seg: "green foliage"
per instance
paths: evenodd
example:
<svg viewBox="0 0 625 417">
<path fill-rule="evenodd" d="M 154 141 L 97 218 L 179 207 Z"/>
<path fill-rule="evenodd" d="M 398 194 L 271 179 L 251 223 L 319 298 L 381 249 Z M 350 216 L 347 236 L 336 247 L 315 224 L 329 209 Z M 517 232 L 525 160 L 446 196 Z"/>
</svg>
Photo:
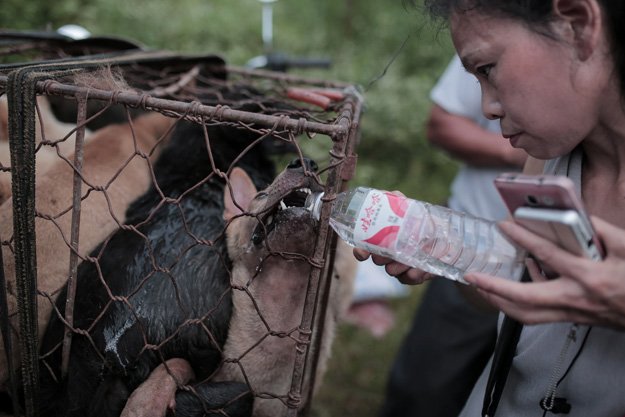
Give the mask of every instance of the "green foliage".
<svg viewBox="0 0 625 417">
<path fill-rule="evenodd" d="M 354 185 L 367 185 L 387 189 L 397 189 L 414 198 L 440 203 L 446 201 L 449 184 L 457 168 L 456 163 L 426 142 L 423 126 L 430 108 L 429 91 L 452 55 L 452 47 L 446 32 L 440 31 L 415 9 L 404 9 L 401 0 L 382 2 L 378 0 L 280 0 L 274 4 L 274 48 L 289 55 L 327 57 L 334 63 L 329 70 L 300 70 L 301 75 L 347 81 L 362 86 L 366 102 L 366 109 L 361 122 L 362 138 L 357 150 L 359 157 Z M 3 0 L 0 15 L 0 28 L 43 30 L 71 23 L 83 25 L 94 35 L 118 36 L 132 39 L 152 48 L 176 51 L 219 54 L 233 65 L 244 65 L 247 60 L 264 52 L 261 37 L 261 3 L 256 0 L 89 0 Z M 316 416 L 374 416 L 381 400 L 388 368 L 400 340 L 412 317 L 422 289 L 414 289 L 411 297 L 394 303 L 399 325 L 383 340 L 375 340 L 365 332 L 346 325 L 341 326 L 327 377 L 311 413 Z M 314 144 L 312 152 L 320 153 L 329 148 L 328 141 Z"/>
<path fill-rule="evenodd" d="M 447 195 L 447 186 L 456 168 L 455 163 L 428 145 L 424 138 L 423 123 L 429 110 L 428 92 L 451 54 L 451 46 L 445 32 L 440 32 L 416 9 L 405 9 L 400 0 L 383 5 L 375 1 L 343 0 L 290 1 L 282 0 L 274 4 L 274 49 L 295 56 L 313 56 L 330 58 L 334 64 L 330 70 L 301 70 L 303 75 L 348 81 L 363 86 L 367 109 L 362 121 L 362 139 L 359 149 L 359 166 L 353 182 L 383 188 L 399 189 L 416 198 L 443 202 Z M 4 0 L 0 13 L 0 27 L 37 30 L 54 29 L 69 23 L 80 23 L 95 35 L 118 36 L 132 39 L 152 48 L 191 52 L 219 54 L 233 65 L 244 65 L 249 58 L 263 53 L 261 34 L 261 3 L 256 0 L 137 0 L 132 2 L 121 0 L 63 0 L 52 2 L 45 0 Z"/>
<path fill-rule="evenodd" d="M 393 330 L 381 338 L 373 338 L 364 330 L 344 323 L 339 329 L 326 375 L 319 391 L 314 398 L 310 417 L 341 417 L 346 416 L 375 417 L 384 397 L 388 372 L 402 338 L 407 333 L 415 311 L 423 293 L 424 287 L 414 287 L 408 297 L 392 301 L 392 306 L 395 312 L 397 323 Z"/>
</svg>

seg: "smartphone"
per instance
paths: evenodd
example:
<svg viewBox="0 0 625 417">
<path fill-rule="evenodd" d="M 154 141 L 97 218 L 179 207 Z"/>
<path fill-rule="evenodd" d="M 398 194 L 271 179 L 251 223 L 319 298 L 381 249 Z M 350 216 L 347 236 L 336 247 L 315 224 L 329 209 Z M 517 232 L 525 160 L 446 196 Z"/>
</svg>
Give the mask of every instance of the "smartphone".
<svg viewBox="0 0 625 417">
<path fill-rule="evenodd" d="M 564 176 L 548 175 L 531 175 L 515 173 L 502 173 L 494 180 L 494 184 L 513 218 L 517 219 L 517 216 L 523 216 L 524 225 L 537 233 L 557 243 L 565 237 L 568 232 L 567 243 L 563 247 L 579 255 L 587 256 L 591 259 L 600 259 L 604 253 L 603 248 L 594 231 L 581 199 L 572 180 Z M 527 212 L 526 208 L 556 210 L 556 212 Z M 580 240 L 574 243 L 580 235 L 593 241 L 589 243 Z M 553 230 L 556 224 L 562 237 L 558 237 Z M 568 216 L 557 215 L 557 211 L 567 211 Z M 525 208 L 518 215 L 516 211 L 521 208 Z M 545 274 L 549 275 L 549 271 L 545 270 Z"/>
<path fill-rule="evenodd" d="M 592 230 L 592 226 L 581 199 L 572 180 L 564 176 L 548 175 L 532 175 L 512 173 L 502 173 L 494 181 L 495 186 L 512 216 L 519 207 L 549 208 L 563 210 L 572 210 L 576 211 L 587 230 Z M 599 242 L 597 238 L 595 244 L 599 247 Z"/>
<path fill-rule="evenodd" d="M 577 192 L 573 182 L 568 178 L 563 176 L 549 175 L 531 175 L 512 173 L 502 173 L 494 180 L 494 184 L 511 214 L 512 215 L 518 207 L 522 206 L 561 209 L 561 210 L 572 209 L 581 213 L 585 212 L 584 205 L 580 197 Z"/>
<path fill-rule="evenodd" d="M 516 209 L 513 216 L 516 222 L 537 234 L 544 237 L 557 244 L 562 248 L 576 255 L 585 257 L 594 260 L 602 260 L 600 248 L 595 244 L 596 240 L 593 230 L 586 225 L 578 211 L 574 210 L 567 210 L 526 207 L 523 206 Z"/>
</svg>

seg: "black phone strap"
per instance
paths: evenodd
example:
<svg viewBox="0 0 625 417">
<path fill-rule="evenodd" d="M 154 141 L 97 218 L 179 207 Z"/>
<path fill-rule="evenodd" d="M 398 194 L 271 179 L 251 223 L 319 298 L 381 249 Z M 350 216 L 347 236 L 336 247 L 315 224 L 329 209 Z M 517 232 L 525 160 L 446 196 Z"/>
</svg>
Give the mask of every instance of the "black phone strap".
<svg viewBox="0 0 625 417">
<path fill-rule="evenodd" d="M 497 340 L 490 371 L 485 392 L 482 413 L 482 417 L 492 417 L 494 416 L 502 394 L 512 363 L 523 326 L 523 324 L 512 318 L 506 315 L 503 320 Z M 520 282 L 528 282 L 532 280 L 526 268 Z"/>
</svg>

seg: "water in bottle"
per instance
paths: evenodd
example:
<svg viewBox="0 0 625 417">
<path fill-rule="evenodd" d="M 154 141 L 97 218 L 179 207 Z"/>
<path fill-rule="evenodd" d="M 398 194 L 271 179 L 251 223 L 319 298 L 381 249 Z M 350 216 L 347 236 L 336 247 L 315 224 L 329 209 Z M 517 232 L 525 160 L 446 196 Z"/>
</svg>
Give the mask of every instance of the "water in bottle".
<svg viewBox="0 0 625 417">
<path fill-rule="evenodd" d="M 465 272 L 481 272 L 502 277 L 519 278 L 524 268 L 525 252 L 516 247 L 499 232 L 496 223 L 443 207 L 411 199 L 388 192 L 364 187 L 359 187 L 339 194 L 332 203 L 330 224 L 342 239 L 351 245 L 393 259 L 406 265 L 462 282 Z M 322 193 L 310 196 L 308 206 L 316 217 L 320 216 Z"/>
</svg>

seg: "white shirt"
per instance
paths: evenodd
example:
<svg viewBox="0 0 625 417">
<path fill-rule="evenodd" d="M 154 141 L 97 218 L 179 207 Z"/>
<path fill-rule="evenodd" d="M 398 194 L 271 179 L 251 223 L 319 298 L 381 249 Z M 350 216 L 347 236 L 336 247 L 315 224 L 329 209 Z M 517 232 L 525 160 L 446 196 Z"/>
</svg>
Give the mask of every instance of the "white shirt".
<svg viewBox="0 0 625 417">
<path fill-rule="evenodd" d="M 507 217 L 508 212 L 493 184 L 495 177 L 505 170 L 501 167 L 493 168 L 471 166 L 466 164 L 460 168 L 451 186 L 451 194 L 448 204 L 452 209 L 469 213 L 476 216 L 493 220 L 499 220 Z M 485 129 L 494 132 L 500 132 L 499 120 L 490 120 L 483 116 L 481 105 L 481 91 L 477 79 L 465 70 L 456 54 L 430 93 L 431 100 L 448 112 L 469 118 Z M 515 167 L 508 170 L 516 170 Z"/>
</svg>

